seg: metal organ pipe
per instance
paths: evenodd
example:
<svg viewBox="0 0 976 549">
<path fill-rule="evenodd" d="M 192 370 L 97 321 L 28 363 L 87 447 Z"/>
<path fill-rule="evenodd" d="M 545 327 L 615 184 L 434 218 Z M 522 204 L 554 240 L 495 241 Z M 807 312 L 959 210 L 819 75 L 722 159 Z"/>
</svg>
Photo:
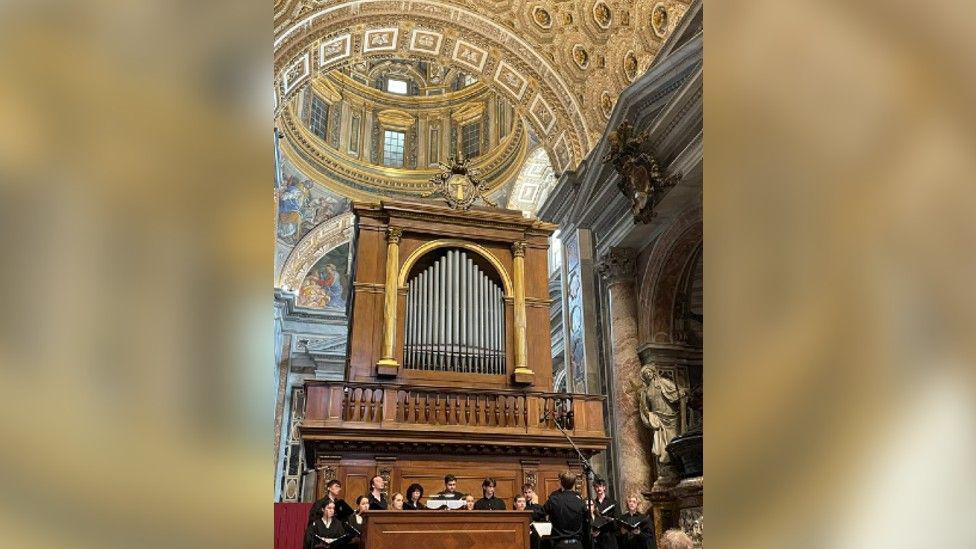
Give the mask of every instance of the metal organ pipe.
<svg viewBox="0 0 976 549">
<path fill-rule="evenodd" d="M 452 356 L 452 369 L 456 370 L 459 366 L 460 336 L 460 286 L 459 282 L 460 278 L 460 252 L 454 251 L 451 258 L 453 273 L 451 281 L 452 303 L 452 343 L 450 351 Z"/>
<path fill-rule="evenodd" d="M 407 368 L 415 369 L 499 375 L 505 372 L 505 298 L 503 289 L 488 276 L 465 250 L 449 249 L 422 271 L 415 274 L 407 283 L 403 360 Z"/>
</svg>

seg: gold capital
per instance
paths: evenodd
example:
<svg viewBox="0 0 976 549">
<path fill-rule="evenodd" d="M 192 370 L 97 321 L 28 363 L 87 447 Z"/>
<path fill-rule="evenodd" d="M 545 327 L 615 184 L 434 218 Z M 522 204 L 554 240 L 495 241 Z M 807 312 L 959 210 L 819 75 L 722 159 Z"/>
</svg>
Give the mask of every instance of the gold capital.
<svg viewBox="0 0 976 549">
<path fill-rule="evenodd" d="M 402 235 L 402 229 L 394 227 L 388 227 L 386 234 L 388 243 L 391 244 L 398 244 Z"/>
<path fill-rule="evenodd" d="M 524 257 L 526 248 L 526 241 L 515 241 L 512 245 L 512 251 L 515 257 Z"/>
</svg>

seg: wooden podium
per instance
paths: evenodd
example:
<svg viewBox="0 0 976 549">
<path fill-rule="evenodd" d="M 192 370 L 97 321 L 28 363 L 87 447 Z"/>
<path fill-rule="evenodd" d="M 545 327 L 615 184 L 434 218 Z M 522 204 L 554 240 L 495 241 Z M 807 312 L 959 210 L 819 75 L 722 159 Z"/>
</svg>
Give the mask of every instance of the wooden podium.
<svg viewBox="0 0 976 549">
<path fill-rule="evenodd" d="M 368 549 L 400 549 L 412 547 L 430 549 L 530 549 L 529 528 L 531 511 L 445 511 L 369 511 L 366 524 L 365 545 Z"/>
</svg>

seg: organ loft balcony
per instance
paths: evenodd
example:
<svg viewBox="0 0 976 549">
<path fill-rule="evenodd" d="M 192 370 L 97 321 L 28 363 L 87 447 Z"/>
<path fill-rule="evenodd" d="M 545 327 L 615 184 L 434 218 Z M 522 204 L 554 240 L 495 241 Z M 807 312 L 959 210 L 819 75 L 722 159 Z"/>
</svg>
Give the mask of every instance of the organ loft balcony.
<svg viewBox="0 0 976 549">
<path fill-rule="evenodd" d="M 342 382 L 311 382 L 306 387 L 306 404 L 301 429 L 305 441 L 327 444 L 340 451 L 385 445 L 389 451 L 420 445 L 432 451 L 439 445 L 444 452 L 456 449 L 488 451 L 513 451 L 517 449 L 529 454 L 556 450 L 571 451 L 572 447 L 557 425 L 557 421 L 585 455 L 605 450 L 608 441 L 604 428 L 604 396 L 503 390 L 471 390 L 459 388 Z"/>
</svg>

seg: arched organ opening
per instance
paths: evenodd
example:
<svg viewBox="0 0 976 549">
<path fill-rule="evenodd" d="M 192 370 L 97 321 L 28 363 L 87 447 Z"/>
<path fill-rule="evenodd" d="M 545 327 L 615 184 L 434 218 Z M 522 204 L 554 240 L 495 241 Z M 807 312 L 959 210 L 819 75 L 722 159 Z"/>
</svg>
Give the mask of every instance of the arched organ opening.
<svg viewBox="0 0 976 549">
<path fill-rule="evenodd" d="M 472 254 L 463 249 L 448 248 L 433 252 L 419 262 L 409 280 L 407 288 L 403 367 L 407 369 L 457 372 L 471 374 L 505 375 L 507 371 L 505 344 L 505 313 L 504 292 L 491 266 L 483 268 Z"/>
</svg>

